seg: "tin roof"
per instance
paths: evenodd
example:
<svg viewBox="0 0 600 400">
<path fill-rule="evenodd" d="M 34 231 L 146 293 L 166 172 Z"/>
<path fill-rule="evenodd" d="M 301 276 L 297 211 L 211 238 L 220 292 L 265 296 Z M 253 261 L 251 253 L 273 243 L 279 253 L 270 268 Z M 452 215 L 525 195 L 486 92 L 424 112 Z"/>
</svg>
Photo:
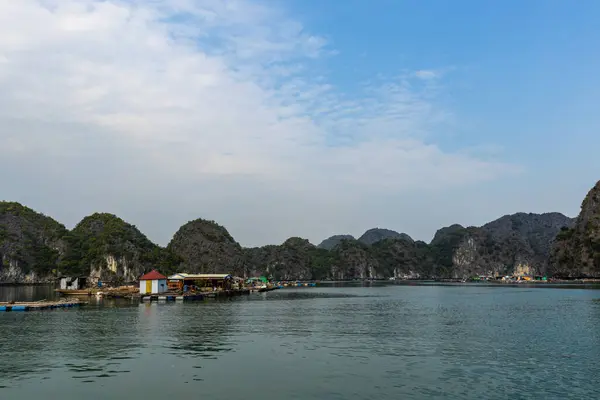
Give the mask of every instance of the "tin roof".
<svg viewBox="0 0 600 400">
<path fill-rule="evenodd" d="M 196 274 L 180 273 L 176 273 L 178 274 L 171 275 L 168 279 L 176 280 L 179 279 L 199 279 L 197 280 L 204 279 L 224 279 L 231 276 L 230 274 Z"/>
<path fill-rule="evenodd" d="M 76 279 L 87 278 L 87 276 L 83 276 L 83 275 L 81 276 L 59 276 L 55 279 Z"/>
<path fill-rule="evenodd" d="M 168 278 L 157 271 L 156 270 L 152 270 L 151 272 L 145 274 L 138 279 L 141 280 L 163 280 Z"/>
</svg>

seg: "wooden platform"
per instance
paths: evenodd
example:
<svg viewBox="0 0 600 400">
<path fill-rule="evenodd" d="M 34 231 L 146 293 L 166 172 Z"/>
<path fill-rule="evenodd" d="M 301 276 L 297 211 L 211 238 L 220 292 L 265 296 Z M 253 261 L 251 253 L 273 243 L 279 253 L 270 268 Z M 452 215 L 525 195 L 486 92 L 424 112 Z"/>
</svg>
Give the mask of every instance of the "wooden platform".
<svg viewBox="0 0 600 400">
<path fill-rule="evenodd" d="M 164 293 L 159 294 L 143 295 L 141 297 L 141 302 L 150 301 L 196 301 L 211 298 L 217 298 L 238 296 L 242 295 L 249 294 L 251 290 L 245 289 L 237 290 L 215 291 L 198 293 L 193 294 L 189 293 L 184 294 Z"/>
<path fill-rule="evenodd" d="M 79 301 L 40 301 L 38 302 L 16 302 L 12 303 L 6 302 L 0 302 L 0 312 L 16 311 L 34 311 L 50 309 L 63 308 L 68 308 L 77 307 L 85 304 L 85 302 Z"/>
<path fill-rule="evenodd" d="M 82 289 L 78 290 L 64 289 L 57 289 L 54 291 L 62 295 L 69 296 L 90 296 L 95 295 L 98 291 L 98 289 Z"/>
</svg>

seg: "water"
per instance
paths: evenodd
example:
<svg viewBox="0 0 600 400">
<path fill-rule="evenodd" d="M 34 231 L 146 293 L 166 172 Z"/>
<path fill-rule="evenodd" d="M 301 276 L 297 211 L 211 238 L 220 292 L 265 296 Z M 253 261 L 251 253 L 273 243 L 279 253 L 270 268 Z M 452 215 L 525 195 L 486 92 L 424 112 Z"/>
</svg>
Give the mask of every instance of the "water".
<svg viewBox="0 0 600 400">
<path fill-rule="evenodd" d="M 14 286 L 7 285 L 9 286 L 0 286 L 0 302 L 23 301 L 55 300 L 58 296 L 55 292 L 55 287 L 52 285 L 28 285 L 24 286 L 20 285 Z"/>
<path fill-rule="evenodd" d="M 149 400 L 170 398 L 253 399 L 533 399 L 600 399 L 600 290 L 511 287 L 418 285 L 412 286 L 332 287 L 286 289 L 229 300 L 194 303 L 140 304 L 136 302 L 104 302 L 77 309 L 19 313 L 0 313 L 0 398 L 4 400 L 45 398 L 78 399 L 128 398 Z"/>
</svg>

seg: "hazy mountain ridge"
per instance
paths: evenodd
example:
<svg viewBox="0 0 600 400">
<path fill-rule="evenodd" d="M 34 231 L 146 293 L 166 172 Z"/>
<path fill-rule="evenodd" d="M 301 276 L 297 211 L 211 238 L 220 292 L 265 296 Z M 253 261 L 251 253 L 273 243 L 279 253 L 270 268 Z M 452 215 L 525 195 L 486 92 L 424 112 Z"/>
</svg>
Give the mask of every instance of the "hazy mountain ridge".
<svg viewBox="0 0 600 400">
<path fill-rule="evenodd" d="M 401 239 L 409 241 L 413 241 L 413 239 L 408 235 L 404 233 L 399 233 L 395 231 L 383 228 L 373 228 L 366 231 L 362 236 L 357 240 L 367 245 L 372 245 L 382 240 L 389 239 Z"/>
<path fill-rule="evenodd" d="M 569 267 L 547 269 L 551 254 L 573 254 L 573 250 L 552 250 L 555 237 L 569 235 L 574 225 L 574 220 L 558 213 L 532 214 L 519 213 L 505 216 L 479 227 L 466 227 L 456 224 L 438 230 L 430 244 L 413 240 L 409 235 L 382 228 L 370 229 L 357 239 L 350 235 L 338 235 L 330 237 L 317 246 L 302 238 L 291 238 L 279 245 L 244 248 L 230 235 L 226 228 L 213 221 L 198 219 L 184 224 L 165 248 L 153 243 L 134 226 L 111 214 L 97 213 L 85 218 L 71 231 L 52 219 L 16 203 L 1 202 L 0 207 L 0 252 L 3 262 L 0 272 L 0 282 L 45 282 L 60 274 L 79 274 L 100 276 L 106 280 L 132 280 L 155 267 L 167 274 L 176 271 L 195 272 L 227 272 L 243 276 L 266 274 L 278 279 L 319 279 L 460 278 L 483 274 L 503 275 L 516 272 L 564 274 Z M 588 214 L 578 224 L 595 223 L 596 213 Z M 597 194 L 586 201 L 586 209 L 597 207 Z"/>
<path fill-rule="evenodd" d="M 347 235 L 334 235 L 322 241 L 317 247 L 320 248 L 327 250 L 331 250 L 335 247 L 343 240 L 356 240 L 354 236 L 345 234 Z"/>
</svg>

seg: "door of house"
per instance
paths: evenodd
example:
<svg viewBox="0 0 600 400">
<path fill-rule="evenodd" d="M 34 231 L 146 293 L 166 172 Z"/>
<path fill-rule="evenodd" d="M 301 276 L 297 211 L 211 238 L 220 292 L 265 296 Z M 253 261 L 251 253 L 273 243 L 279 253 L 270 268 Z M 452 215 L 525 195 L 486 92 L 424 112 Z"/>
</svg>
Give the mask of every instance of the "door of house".
<svg viewBox="0 0 600 400">
<path fill-rule="evenodd" d="M 152 293 L 152 282 L 151 280 L 147 280 L 146 283 L 146 293 Z"/>
</svg>

